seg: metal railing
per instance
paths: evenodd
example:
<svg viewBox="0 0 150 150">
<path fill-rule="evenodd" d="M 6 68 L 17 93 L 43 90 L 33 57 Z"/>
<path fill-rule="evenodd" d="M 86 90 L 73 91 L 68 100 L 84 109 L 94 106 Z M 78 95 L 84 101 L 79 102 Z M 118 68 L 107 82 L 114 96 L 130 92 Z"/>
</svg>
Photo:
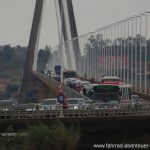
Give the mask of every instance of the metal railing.
<svg viewBox="0 0 150 150">
<path fill-rule="evenodd" d="M 85 108 L 79 109 L 74 109 L 73 107 L 69 107 L 66 109 L 61 108 L 59 107 L 53 110 L 31 110 L 13 109 L 9 109 L 5 107 L 1 108 L 0 115 L 0 120 L 12 120 L 31 119 L 43 119 L 62 118 L 67 118 L 65 119 L 74 118 L 97 118 L 102 119 L 102 118 L 121 117 L 130 117 L 145 116 L 149 116 L 150 118 L 150 104 L 142 104 L 137 107 L 131 108 L 123 107 L 122 109 L 121 107 L 116 109 L 94 109 L 90 108 L 90 109 Z"/>
</svg>

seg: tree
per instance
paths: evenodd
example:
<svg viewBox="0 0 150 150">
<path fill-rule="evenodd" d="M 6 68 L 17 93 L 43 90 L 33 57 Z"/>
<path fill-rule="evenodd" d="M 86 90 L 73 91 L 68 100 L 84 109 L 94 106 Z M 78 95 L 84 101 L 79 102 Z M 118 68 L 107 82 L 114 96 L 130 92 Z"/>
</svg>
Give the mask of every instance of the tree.
<svg viewBox="0 0 150 150">
<path fill-rule="evenodd" d="M 51 50 L 52 50 L 50 46 L 46 46 L 45 49 L 40 49 L 38 53 L 38 58 L 37 65 L 39 70 L 45 70 L 45 67 L 47 63 L 48 59 L 49 58 L 51 54 Z"/>
<path fill-rule="evenodd" d="M 5 60 L 11 60 L 13 56 L 14 51 L 12 49 L 10 46 L 11 45 L 4 45 L 3 48 L 4 56 Z"/>
<path fill-rule="evenodd" d="M 40 124 L 34 126 L 30 126 L 29 129 L 29 134 L 27 136 L 27 145 L 29 146 L 28 149 L 30 149 L 31 145 L 33 149 L 38 150 L 51 150 L 50 146 L 52 146 L 49 144 L 52 144 L 48 141 L 50 141 L 50 132 L 49 128 L 45 125 L 40 123 Z"/>
<path fill-rule="evenodd" d="M 14 83 L 13 83 L 9 85 L 8 85 L 6 89 L 6 91 L 10 94 L 18 91 L 19 89 L 19 85 L 18 85 Z"/>
<path fill-rule="evenodd" d="M 40 123 L 36 125 L 32 126 L 29 127 L 29 129 L 27 137 L 27 141 L 26 145 L 27 145 L 26 149 L 35 150 L 73 150 L 75 147 L 80 137 L 80 133 L 79 128 L 76 127 L 71 125 L 70 128 L 66 128 L 63 123 L 59 120 L 55 120 L 50 126 L 48 126 L 45 124 Z"/>
</svg>

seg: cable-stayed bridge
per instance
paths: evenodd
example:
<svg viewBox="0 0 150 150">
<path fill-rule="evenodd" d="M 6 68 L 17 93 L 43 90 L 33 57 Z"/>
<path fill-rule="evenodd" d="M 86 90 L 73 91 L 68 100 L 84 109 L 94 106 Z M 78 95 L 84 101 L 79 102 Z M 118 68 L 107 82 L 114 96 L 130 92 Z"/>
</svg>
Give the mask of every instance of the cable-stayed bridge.
<svg viewBox="0 0 150 150">
<path fill-rule="evenodd" d="M 51 54 L 47 63 L 47 70 L 54 70 L 55 65 L 61 65 L 62 70 L 75 70 L 81 79 L 88 80 L 92 79 L 96 82 L 100 82 L 101 76 L 117 76 L 121 78 L 124 84 L 131 85 L 132 87 L 132 93 L 137 94 L 148 101 L 150 98 L 150 43 L 148 31 L 148 26 L 149 12 L 131 17 L 126 19 L 101 28 L 91 33 L 82 36 L 78 36 L 72 3 L 72 1 L 66 0 L 56 0 L 55 5 L 58 23 L 59 39 L 59 43 L 53 50 L 52 54 Z M 28 98 L 28 94 L 33 92 L 36 96 L 36 102 L 39 102 L 46 98 L 55 97 L 57 96 L 57 85 L 60 83 L 45 75 L 40 73 L 37 69 L 38 45 L 39 40 L 43 7 L 44 0 L 36 0 L 35 8 L 32 26 L 29 42 L 27 55 L 22 84 L 20 91 L 19 103 L 26 103 L 31 102 Z M 93 117 L 99 120 L 103 118 L 111 119 L 109 123 L 113 120 L 110 118 L 125 118 L 133 120 L 137 118 L 143 122 L 143 116 L 145 116 L 145 122 L 150 119 L 149 115 L 150 111 L 149 107 L 142 106 L 142 109 L 138 110 L 129 108 L 130 109 L 104 110 L 79 110 L 75 111 L 63 110 L 64 115 L 60 116 L 60 110 L 53 111 L 49 111 L 47 116 L 47 111 L 41 111 L 40 114 L 36 111 L 31 111 L 27 116 L 31 116 L 31 118 L 41 119 L 47 117 L 48 119 L 55 118 L 64 118 L 68 119 L 85 118 L 91 122 Z M 13 111 L 14 116 L 11 116 L 7 110 L 1 117 L 2 120 L 8 120 L 19 119 L 23 120 L 26 118 L 26 112 L 22 112 L 20 117 L 20 111 Z M 86 99 L 90 99 L 66 86 L 64 93 L 66 97 L 82 97 Z M 18 118 L 14 117 L 18 115 Z"/>
</svg>

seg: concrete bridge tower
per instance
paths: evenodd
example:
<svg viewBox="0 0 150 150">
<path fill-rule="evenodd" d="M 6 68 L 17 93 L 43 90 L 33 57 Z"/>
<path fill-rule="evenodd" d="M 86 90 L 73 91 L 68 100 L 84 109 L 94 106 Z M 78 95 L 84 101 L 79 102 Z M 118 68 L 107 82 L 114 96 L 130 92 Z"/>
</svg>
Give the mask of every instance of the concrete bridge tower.
<svg viewBox="0 0 150 150">
<path fill-rule="evenodd" d="M 22 84 L 20 90 L 19 102 L 22 103 L 28 102 L 28 97 L 32 97 L 34 99 L 41 99 L 49 96 L 48 91 L 49 91 L 48 87 L 41 82 L 36 79 L 32 72 L 33 72 L 33 68 L 35 56 L 35 52 L 38 36 L 42 14 L 43 4 L 44 0 L 36 0 L 35 11 L 34 9 L 34 14 L 31 31 L 30 36 L 27 53 L 26 59 L 23 76 Z M 60 23 L 58 23 L 59 25 L 60 30 L 58 31 L 61 31 L 63 36 L 63 41 L 67 41 L 72 39 L 73 38 L 78 36 L 76 26 L 74 14 L 72 3 L 72 0 L 57 0 L 56 3 L 56 10 L 60 17 L 58 19 Z M 66 55 L 68 55 L 70 59 L 70 69 L 76 69 L 76 66 L 75 57 L 78 57 L 79 53 L 78 42 L 74 43 L 69 44 L 69 48 L 66 49 Z M 42 88 L 39 91 L 39 87 L 44 87 Z"/>
</svg>

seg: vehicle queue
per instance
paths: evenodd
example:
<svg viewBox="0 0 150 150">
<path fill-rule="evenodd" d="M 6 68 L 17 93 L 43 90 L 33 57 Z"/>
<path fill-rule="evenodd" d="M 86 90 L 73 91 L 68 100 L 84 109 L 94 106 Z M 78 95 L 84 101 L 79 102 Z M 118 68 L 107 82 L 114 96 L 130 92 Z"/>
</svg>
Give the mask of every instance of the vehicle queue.
<svg viewBox="0 0 150 150">
<path fill-rule="evenodd" d="M 132 95 L 131 92 L 131 86 L 122 83 L 120 78 L 116 77 L 103 77 L 99 83 L 95 83 L 85 80 L 80 79 L 74 76 L 72 76 L 70 79 L 68 75 L 68 78 L 64 79 L 64 83 L 67 87 L 68 86 L 77 92 L 87 97 L 92 100 L 89 102 L 88 100 L 88 102 L 83 98 L 73 98 L 65 99 L 63 103 L 61 104 L 59 103 L 57 98 L 50 98 L 42 100 L 40 103 L 21 104 L 14 107 L 14 105 L 12 108 L 24 110 L 28 111 L 35 110 L 46 110 L 67 109 L 75 110 L 80 109 L 112 109 L 129 108 L 133 108 L 138 107 L 141 105 L 142 101 L 139 97 L 138 95 Z M 74 75 L 73 72 L 71 75 Z"/>
</svg>

